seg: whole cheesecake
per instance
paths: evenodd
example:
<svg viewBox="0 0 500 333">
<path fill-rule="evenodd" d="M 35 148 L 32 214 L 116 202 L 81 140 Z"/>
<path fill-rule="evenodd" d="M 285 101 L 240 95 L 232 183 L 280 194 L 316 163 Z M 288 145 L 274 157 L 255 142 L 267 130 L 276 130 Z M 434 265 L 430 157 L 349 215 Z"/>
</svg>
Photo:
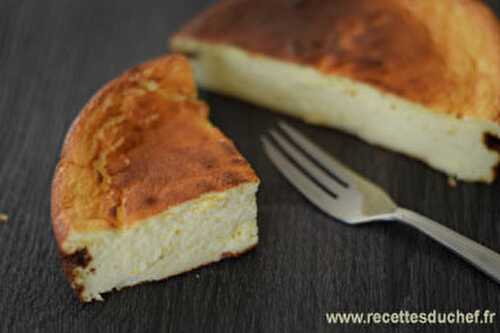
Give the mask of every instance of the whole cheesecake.
<svg viewBox="0 0 500 333">
<path fill-rule="evenodd" d="M 256 217 L 256 193 L 259 181 L 253 170 L 229 140 L 209 122 L 207 106 L 198 100 L 189 65 L 183 56 L 173 55 L 157 59 L 131 69 L 102 88 L 83 109 L 67 134 L 52 184 L 52 223 L 62 258 L 65 273 L 81 301 L 102 300 L 102 293 L 147 281 L 163 279 L 227 257 L 236 256 L 254 247 L 258 240 Z"/>
<path fill-rule="evenodd" d="M 171 38 L 171 49 L 187 54 L 193 66 L 196 79 L 206 89 L 237 97 L 302 119 L 310 123 L 342 129 L 372 143 L 409 155 L 462 180 L 492 182 L 500 162 L 500 34 L 498 19 L 480 1 L 472 0 L 292 0 L 223 0 L 196 17 Z"/>
</svg>

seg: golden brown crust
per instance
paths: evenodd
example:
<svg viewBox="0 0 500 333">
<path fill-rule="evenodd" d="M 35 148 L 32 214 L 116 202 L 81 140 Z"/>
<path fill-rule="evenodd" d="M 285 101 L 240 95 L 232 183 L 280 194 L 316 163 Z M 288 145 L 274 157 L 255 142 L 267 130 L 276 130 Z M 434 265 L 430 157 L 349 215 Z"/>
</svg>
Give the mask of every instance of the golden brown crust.
<svg viewBox="0 0 500 333">
<path fill-rule="evenodd" d="M 126 227 L 141 219 L 154 215 L 170 207 L 195 198 L 207 192 L 222 191 L 244 183 L 258 181 L 255 173 L 229 140 L 218 130 L 211 125 L 207 118 L 208 110 L 206 105 L 196 99 L 196 93 L 188 63 L 181 55 L 163 57 L 133 68 L 109 83 L 97 93 L 84 108 L 73 124 L 65 140 L 60 161 L 56 169 L 52 187 L 52 218 L 54 231 L 59 244 L 63 242 L 69 230 L 88 230 Z"/>
<path fill-rule="evenodd" d="M 69 281 L 74 291 L 76 296 L 81 300 L 83 300 L 82 295 L 84 288 L 79 282 L 78 284 L 75 274 L 75 269 L 79 268 L 82 269 L 86 268 L 92 260 L 92 256 L 88 252 L 87 248 L 83 248 L 71 254 L 66 254 L 60 250 L 60 254 L 62 265 L 63 271 L 66 277 Z"/>
<path fill-rule="evenodd" d="M 471 116 L 500 122 L 500 28 L 496 18 L 479 0 L 331 0 L 228 0 L 222 1 L 193 20 L 174 37 L 186 37 L 208 42 L 235 45 L 248 51 L 302 64 L 310 65 L 326 73 L 336 74 L 359 80 L 413 101 L 458 117 Z"/>
</svg>

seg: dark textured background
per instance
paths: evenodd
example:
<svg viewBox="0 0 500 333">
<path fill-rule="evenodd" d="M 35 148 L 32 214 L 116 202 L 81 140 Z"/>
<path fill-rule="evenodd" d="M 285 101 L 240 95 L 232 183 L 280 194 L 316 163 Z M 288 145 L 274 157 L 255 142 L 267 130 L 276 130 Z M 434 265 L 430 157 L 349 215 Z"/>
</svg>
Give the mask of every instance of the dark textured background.
<svg viewBox="0 0 500 333">
<path fill-rule="evenodd" d="M 380 224 L 355 228 L 333 222 L 315 209 L 285 182 L 262 153 L 258 139 L 280 116 L 242 102 L 203 92 L 202 96 L 212 108 L 211 118 L 235 143 L 256 169 L 263 183 L 258 197 L 260 240 L 257 250 L 237 260 L 228 260 L 166 281 L 148 284 L 108 295 L 105 302 L 86 305 L 77 302 L 60 269 L 50 224 L 49 209 L 50 182 L 64 134 L 79 110 L 99 87 L 128 67 L 165 52 L 167 35 L 211 1 L 98 1 L 20 1 L 0 0 L 0 211 L 10 215 L 8 223 L 0 226 L 0 331 L 5 332 L 20 331 L 81 332 L 93 329 L 115 332 L 150 331 L 191 332 L 195 330 L 222 331 L 300 332 L 329 330 L 339 332 L 479 332 L 479 326 L 386 326 L 370 327 L 325 325 L 325 311 L 430 311 L 434 309 L 444 311 L 486 309 L 499 312 L 500 287 L 432 241 L 403 226 Z M 350 136 L 332 130 L 310 127 L 287 118 L 346 163 L 381 185 L 403 205 L 422 213 L 500 252 L 500 185 L 459 184 L 455 189 L 448 188 L 445 176 L 405 157 L 370 146 Z M 490 4 L 500 11 L 500 2 L 491 0 Z M 500 313 L 499 324 L 487 331 L 500 331 Z"/>
</svg>

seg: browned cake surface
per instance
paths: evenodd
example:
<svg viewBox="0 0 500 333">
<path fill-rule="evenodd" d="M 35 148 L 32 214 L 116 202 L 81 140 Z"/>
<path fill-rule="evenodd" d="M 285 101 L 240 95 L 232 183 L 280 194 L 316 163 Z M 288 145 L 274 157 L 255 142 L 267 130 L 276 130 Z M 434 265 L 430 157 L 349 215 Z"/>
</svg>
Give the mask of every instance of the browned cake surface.
<svg viewBox="0 0 500 333">
<path fill-rule="evenodd" d="M 206 105 L 196 99 L 196 93 L 188 63 L 182 56 L 175 55 L 164 57 L 133 68 L 102 88 L 84 108 L 73 124 L 65 140 L 60 161 L 55 172 L 52 190 L 52 217 L 55 233 L 60 241 L 64 238 L 69 227 L 75 230 L 90 230 L 102 228 L 120 228 L 131 224 L 142 218 L 151 216 L 168 208 L 212 191 L 222 191 L 246 182 L 256 182 L 257 178 L 250 166 L 238 152 L 231 141 L 209 123 L 207 118 L 208 110 Z"/>
<path fill-rule="evenodd" d="M 177 36 L 188 36 L 208 42 L 232 44 L 250 51 L 301 64 L 311 65 L 326 73 L 338 74 L 362 81 L 416 102 L 456 116 L 473 116 L 500 122 L 500 33 L 498 19 L 477 0 L 296 0 L 226 0 L 220 2 L 188 24 Z"/>
</svg>

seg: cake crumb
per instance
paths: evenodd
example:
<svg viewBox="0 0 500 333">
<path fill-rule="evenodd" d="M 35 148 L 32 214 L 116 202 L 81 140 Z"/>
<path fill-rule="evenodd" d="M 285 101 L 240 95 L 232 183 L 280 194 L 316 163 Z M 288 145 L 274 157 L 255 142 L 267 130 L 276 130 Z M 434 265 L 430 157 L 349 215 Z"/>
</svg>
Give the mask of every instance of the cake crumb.
<svg viewBox="0 0 500 333">
<path fill-rule="evenodd" d="M 6 223 L 8 220 L 8 215 L 3 213 L 0 213 L 0 223 Z"/>
<path fill-rule="evenodd" d="M 451 177 L 449 177 L 448 180 L 448 185 L 453 188 L 457 187 L 457 182 L 455 178 Z"/>
</svg>

